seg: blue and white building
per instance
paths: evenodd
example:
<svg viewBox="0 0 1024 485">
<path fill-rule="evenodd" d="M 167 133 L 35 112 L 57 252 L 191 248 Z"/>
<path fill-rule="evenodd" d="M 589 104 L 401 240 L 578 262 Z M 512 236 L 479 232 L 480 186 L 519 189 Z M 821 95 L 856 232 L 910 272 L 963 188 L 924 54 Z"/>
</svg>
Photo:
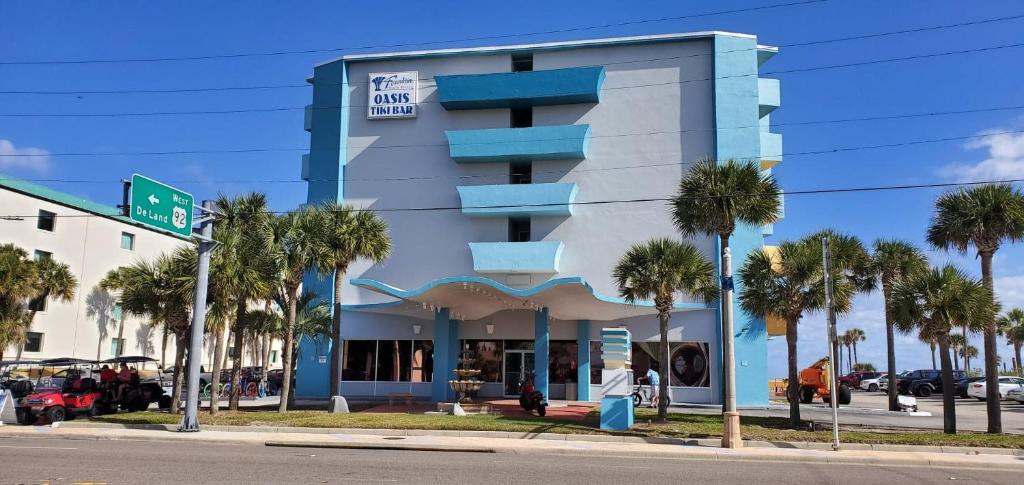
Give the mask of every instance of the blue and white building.
<svg viewBox="0 0 1024 485">
<path fill-rule="evenodd" d="M 660 349 L 656 313 L 652 304 L 628 305 L 619 297 L 610 273 L 618 258 L 634 243 L 661 236 L 677 237 L 665 199 L 675 195 L 680 177 L 700 158 L 756 160 L 766 171 L 781 160 L 781 136 L 769 131 L 770 113 L 779 106 L 779 82 L 759 77 L 760 66 L 778 52 L 750 35 L 719 31 L 536 44 L 344 56 L 314 67 L 313 102 L 307 109 L 306 128 L 311 134 L 310 152 L 301 162 L 310 204 L 333 199 L 376 211 L 388 222 L 394 245 L 392 256 L 382 264 L 359 262 L 344 276 L 342 394 L 353 399 L 405 392 L 436 401 L 454 397 L 448 387 L 460 348 L 474 349 L 485 381 L 480 396 L 516 395 L 521 374 L 535 369 L 537 386 L 553 399 L 600 401 L 600 328 L 625 325 L 633 334 L 633 367 L 642 376 L 651 361 L 670 362 L 673 402 L 721 403 L 721 317 L 716 305 L 678 300 L 671 320 L 670 349 Z M 738 404 L 767 404 L 766 323 L 737 309 L 736 338 Z M 301 346 L 296 391 L 300 398 L 328 396 L 330 343 L 304 342 Z M 736 266 L 771 233 L 772 227 L 740 227 L 732 241 Z M 718 265 L 718 238 L 698 237 L 691 241 Z M 310 275 L 306 287 L 330 299 L 330 282 Z"/>
</svg>

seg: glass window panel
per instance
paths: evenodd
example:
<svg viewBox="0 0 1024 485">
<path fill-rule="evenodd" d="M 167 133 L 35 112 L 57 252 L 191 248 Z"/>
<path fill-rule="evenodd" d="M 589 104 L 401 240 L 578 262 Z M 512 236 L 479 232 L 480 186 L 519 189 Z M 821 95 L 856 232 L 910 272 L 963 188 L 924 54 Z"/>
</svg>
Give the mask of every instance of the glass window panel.
<svg viewBox="0 0 1024 485">
<path fill-rule="evenodd" d="M 603 359 L 601 353 L 601 341 L 590 341 L 590 346 L 591 384 L 596 385 L 602 384 L 602 379 Z"/>
<path fill-rule="evenodd" d="M 464 340 L 463 345 L 473 352 L 476 361 L 470 366 L 481 371 L 477 378 L 485 382 L 502 382 L 502 377 L 503 355 L 504 344 L 502 341 Z"/>
<path fill-rule="evenodd" d="M 134 245 L 135 237 L 132 233 L 122 232 L 121 235 L 121 248 L 127 250 L 134 250 Z"/>
<path fill-rule="evenodd" d="M 43 333 L 37 332 L 28 332 L 26 336 L 26 341 L 24 347 L 24 352 L 40 352 L 42 347 L 43 337 Z"/>
<path fill-rule="evenodd" d="M 377 340 L 344 340 L 344 363 L 342 377 L 343 380 L 357 381 L 371 381 L 375 379 L 375 357 L 377 344 Z"/>
<path fill-rule="evenodd" d="M 41 230 L 48 231 L 54 231 L 55 223 L 55 213 L 43 210 L 39 210 L 38 213 L 37 224 L 37 228 Z"/>
<path fill-rule="evenodd" d="M 694 387 L 710 387 L 709 342 L 674 342 L 670 344 L 671 354 L 670 360 L 671 380 L 671 386 Z"/>
<path fill-rule="evenodd" d="M 433 370 L 433 341 L 429 340 L 417 340 L 413 342 L 411 382 L 431 382 Z"/>
<path fill-rule="evenodd" d="M 504 340 L 504 346 L 506 350 L 534 350 L 535 346 L 533 340 Z"/>
<path fill-rule="evenodd" d="M 578 382 L 577 367 L 577 352 L 578 346 L 575 341 L 553 341 L 550 343 L 549 356 L 549 379 L 550 383 L 563 384 L 568 382 L 573 383 Z"/>
</svg>

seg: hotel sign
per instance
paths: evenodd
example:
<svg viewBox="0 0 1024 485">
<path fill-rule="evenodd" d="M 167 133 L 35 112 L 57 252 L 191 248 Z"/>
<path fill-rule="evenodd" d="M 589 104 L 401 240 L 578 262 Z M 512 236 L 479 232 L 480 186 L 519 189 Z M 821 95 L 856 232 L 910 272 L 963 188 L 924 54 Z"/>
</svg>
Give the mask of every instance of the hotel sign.
<svg viewBox="0 0 1024 485">
<path fill-rule="evenodd" d="M 418 71 L 408 71 L 405 72 L 370 73 L 368 87 L 368 104 L 367 119 L 416 118 Z"/>
</svg>

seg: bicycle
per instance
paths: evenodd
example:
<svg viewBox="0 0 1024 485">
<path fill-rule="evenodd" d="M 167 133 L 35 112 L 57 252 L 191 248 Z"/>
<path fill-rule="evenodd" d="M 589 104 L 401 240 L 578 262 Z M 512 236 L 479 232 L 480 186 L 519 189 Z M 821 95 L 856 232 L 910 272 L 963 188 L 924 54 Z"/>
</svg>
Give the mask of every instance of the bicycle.
<svg viewBox="0 0 1024 485">
<path fill-rule="evenodd" d="M 634 391 L 632 395 L 634 407 L 640 407 L 645 401 L 649 403 L 654 407 L 655 403 L 651 402 L 649 389 L 649 385 L 642 385 L 638 383 L 634 385 Z M 671 400 L 669 395 L 663 396 L 666 401 L 666 405 L 671 405 Z"/>
</svg>

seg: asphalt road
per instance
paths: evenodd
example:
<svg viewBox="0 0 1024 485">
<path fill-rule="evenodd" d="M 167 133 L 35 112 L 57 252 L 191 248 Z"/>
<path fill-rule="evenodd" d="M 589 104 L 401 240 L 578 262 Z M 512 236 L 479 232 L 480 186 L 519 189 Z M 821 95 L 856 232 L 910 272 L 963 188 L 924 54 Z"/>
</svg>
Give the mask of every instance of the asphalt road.
<svg viewBox="0 0 1024 485">
<path fill-rule="evenodd" d="M 785 484 L 820 484 L 837 483 L 876 484 L 959 483 L 1020 484 L 1022 473 L 976 469 L 946 469 L 923 466 L 834 465 L 781 462 L 706 461 L 585 455 L 573 456 L 538 456 L 534 455 L 285 448 L 272 448 L 256 445 L 76 440 L 48 438 L 0 438 L 0 483 L 49 484 L 102 483 L 178 484 L 183 483 L 251 484 L 260 483 L 400 483 L 433 484 L 489 483 L 558 484 L 640 483 Z"/>
<path fill-rule="evenodd" d="M 942 396 L 934 396 L 927 398 L 917 398 L 919 410 L 930 412 L 932 416 L 911 416 L 906 414 L 890 415 L 874 415 L 863 411 L 887 410 L 887 398 L 885 393 L 854 390 L 850 406 L 841 407 L 839 413 L 840 423 L 844 424 L 888 427 L 892 426 L 921 428 L 941 430 L 943 426 Z M 956 398 L 956 407 L 958 431 L 987 431 L 987 418 L 986 403 L 972 398 Z M 1024 434 L 1024 405 L 1009 401 L 1001 402 L 1003 430 L 1005 433 Z M 817 402 L 810 404 L 801 405 L 801 419 L 808 420 L 831 422 L 831 409 L 825 404 Z M 751 416 L 789 417 L 788 403 L 773 401 L 771 409 L 742 409 L 741 414 Z M 694 414 L 720 414 L 720 407 L 694 408 L 673 406 L 671 411 Z"/>
</svg>

